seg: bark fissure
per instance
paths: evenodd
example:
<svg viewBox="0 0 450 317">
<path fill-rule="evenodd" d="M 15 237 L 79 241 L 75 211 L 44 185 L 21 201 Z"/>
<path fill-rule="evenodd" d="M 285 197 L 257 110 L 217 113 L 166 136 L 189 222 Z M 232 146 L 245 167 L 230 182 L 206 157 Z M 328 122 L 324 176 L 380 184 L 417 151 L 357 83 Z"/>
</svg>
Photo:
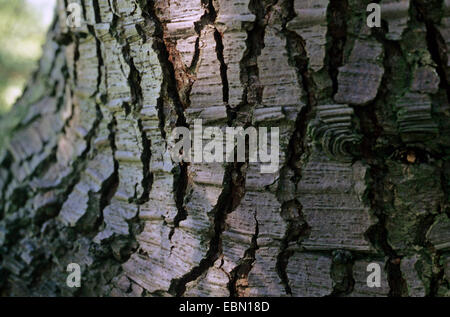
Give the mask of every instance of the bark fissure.
<svg viewBox="0 0 450 317">
<path fill-rule="evenodd" d="M 220 63 L 220 70 L 222 81 L 223 91 L 222 89 L 224 103 L 228 104 L 229 98 L 229 86 L 227 72 L 228 67 L 225 62 L 224 57 L 224 47 L 222 39 L 223 36 L 215 27 L 214 36 L 216 43 L 216 49 L 217 57 Z"/>
<path fill-rule="evenodd" d="M 175 106 L 175 111 L 177 115 L 177 119 L 175 123 L 175 127 L 188 127 L 184 111 L 188 105 L 184 104 L 177 88 L 177 82 L 175 72 L 175 67 L 170 58 L 170 53 L 164 39 L 164 35 L 165 29 L 162 23 L 155 13 L 155 1 L 144 1 L 140 4 L 144 17 L 155 23 L 155 31 L 153 35 L 154 39 L 153 49 L 157 52 L 159 61 L 162 66 L 163 72 L 163 80 L 161 96 L 158 99 L 158 113 L 160 121 L 160 128 L 163 139 L 167 141 L 167 136 L 165 132 L 165 109 L 170 107 L 167 103 L 164 95 L 168 96 Z M 171 171 L 174 175 L 174 197 L 178 212 L 174 219 L 174 225 L 169 234 L 170 241 L 177 227 L 178 228 L 181 221 L 187 219 L 188 214 L 184 204 L 184 199 L 188 182 L 188 174 L 187 169 L 188 163 L 181 162 Z"/>
<path fill-rule="evenodd" d="M 335 284 L 333 287 L 333 291 L 330 295 L 330 297 L 339 297 L 344 296 L 350 294 L 353 290 L 355 283 L 353 272 L 354 258 L 351 252 L 343 250 L 336 250 L 332 252 L 333 259 L 332 260 L 331 273 L 331 277 Z"/>
<path fill-rule="evenodd" d="M 143 98 L 141 84 L 141 76 L 134 63 L 133 59 L 130 55 L 130 44 L 125 42 L 122 48 L 123 55 L 130 69 L 128 79 L 129 84 L 130 88 L 132 109 L 136 116 L 140 111 L 143 105 Z M 117 39 L 119 43 L 121 39 L 118 37 Z"/>
<path fill-rule="evenodd" d="M 152 155 L 151 150 L 151 140 L 147 136 L 147 134 L 144 129 L 142 124 L 142 120 L 138 120 L 138 124 L 141 134 L 143 149 L 141 155 L 141 159 L 143 166 L 143 177 L 142 184 L 143 192 L 140 198 L 136 201 L 138 205 L 139 204 L 143 204 L 150 200 L 149 196 L 152 189 L 152 187 L 154 176 L 153 172 L 150 169 L 150 164 Z"/>
<path fill-rule="evenodd" d="M 401 296 L 404 294 L 406 285 L 400 269 L 400 258 L 392 247 L 388 244 L 388 232 L 386 226 L 386 216 L 384 210 L 387 203 L 393 204 L 386 201 L 385 193 L 389 186 L 386 179 L 388 172 L 383 152 L 376 148 L 378 138 L 383 134 L 383 129 L 378 121 L 376 110 L 377 103 L 386 98 L 388 91 L 387 86 L 393 71 L 391 58 L 396 54 L 402 55 L 400 45 L 385 38 L 385 29 L 381 34 L 375 35 L 383 45 L 385 51 L 384 64 L 385 73 L 383 76 L 379 91 L 374 101 L 364 108 L 354 107 L 355 115 L 361 123 L 361 131 L 364 137 L 360 147 L 360 154 L 364 160 L 366 160 L 369 167 L 370 180 L 366 193 L 372 213 L 377 218 L 377 223 L 370 227 L 365 234 L 373 246 L 382 251 L 384 255 L 388 258 L 385 265 L 387 272 L 390 291 L 389 296 Z"/>
<path fill-rule="evenodd" d="M 143 93 L 141 85 L 142 78 L 140 72 L 136 67 L 130 51 L 130 43 L 122 38 L 119 31 L 112 27 L 111 30 L 112 34 L 115 38 L 122 46 L 122 52 L 125 61 L 128 65 L 129 69 L 128 81 L 130 89 L 131 101 L 131 107 L 125 101 L 122 105 L 127 116 L 132 114 L 137 123 L 139 129 L 141 140 L 141 154 L 140 158 L 142 163 L 143 171 L 143 178 L 141 182 L 143 190 L 141 197 L 133 197 L 133 202 L 139 205 L 143 204 L 149 200 L 149 195 L 152 187 L 154 174 L 150 171 L 151 151 L 151 140 L 148 140 L 147 133 L 144 129 L 142 121 L 140 117 L 140 112 L 143 106 Z M 117 25 L 119 17 L 114 13 L 113 25 Z M 139 32 L 139 26 L 135 27 Z"/>
<path fill-rule="evenodd" d="M 309 67 L 309 63 L 305 48 L 304 41 L 296 32 L 290 31 L 286 28 L 287 23 L 295 17 L 293 8 L 294 4 L 291 0 L 288 5 L 292 16 L 287 17 L 283 24 L 282 31 L 286 38 L 286 48 L 289 56 L 290 62 L 296 67 L 299 79 L 302 84 L 302 88 L 306 92 L 305 105 L 298 114 L 295 124 L 295 130 L 290 140 L 289 145 L 286 168 L 291 169 L 294 173 L 294 178 L 289 180 L 297 184 L 302 176 L 302 171 L 298 163 L 303 155 L 308 155 L 308 147 L 306 143 L 306 137 L 308 125 L 315 116 L 315 108 L 317 104 L 315 93 L 315 84 Z M 301 242 L 301 240 L 309 235 L 310 228 L 306 221 L 302 211 L 301 203 L 296 199 L 282 203 L 282 214 L 289 215 L 289 209 L 297 210 L 295 218 L 287 216 L 283 217 L 287 223 L 287 228 L 280 246 L 279 252 L 277 256 L 276 269 L 288 295 L 292 294 L 291 288 L 286 270 L 289 262 L 289 258 L 293 255 L 293 250 L 288 247 L 293 242 Z"/>
<path fill-rule="evenodd" d="M 328 70 L 332 83 L 332 97 L 338 92 L 338 81 L 337 79 L 339 71 L 339 67 L 343 66 L 344 58 L 344 49 L 347 39 L 347 29 L 348 9 L 349 7 L 348 0 L 330 0 L 327 16 L 328 18 L 328 29 L 327 33 L 330 38 L 327 55 L 328 63 Z"/>
<path fill-rule="evenodd" d="M 184 200 L 188 184 L 188 165 L 184 163 L 179 163 L 174 172 L 174 186 L 175 200 L 178 212 L 174 219 L 174 226 L 169 234 L 169 240 L 171 240 L 174 233 L 175 233 L 175 229 L 179 227 L 181 221 L 187 219 L 188 213 L 184 205 Z"/>
<path fill-rule="evenodd" d="M 447 96 L 447 99 L 450 103 L 450 87 L 447 79 L 448 75 L 446 71 L 447 60 L 447 56 L 446 51 L 445 42 L 432 17 L 429 16 L 429 12 L 433 8 L 427 8 L 423 2 L 415 0 L 412 0 L 412 7 L 417 11 L 417 15 L 416 19 L 420 22 L 425 24 L 426 30 L 426 37 L 428 48 L 432 58 L 436 65 L 436 70 L 438 74 L 440 81 L 440 88 L 444 90 Z M 444 5 L 444 1 L 441 1 L 440 8 L 442 10 Z"/>
<path fill-rule="evenodd" d="M 202 0 L 202 4 L 205 9 L 204 14 L 200 17 L 199 21 L 194 22 L 195 28 L 196 34 L 197 32 L 197 37 L 195 45 L 195 49 L 192 61 L 189 66 L 188 70 L 191 74 L 195 74 L 195 71 L 199 60 L 200 54 L 200 41 L 201 33 L 206 26 L 211 25 L 215 22 L 217 15 L 216 9 L 213 4 L 213 0 Z M 189 95 L 190 89 L 187 94 L 189 99 Z M 192 84 L 191 86 L 190 88 L 192 88 Z"/>
<path fill-rule="evenodd" d="M 251 13 L 255 15 L 255 22 L 252 23 L 252 27 L 247 31 L 246 50 L 242 59 L 240 62 L 240 79 L 243 86 L 243 93 L 241 105 L 239 105 L 235 111 L 239 111 L 240 106 L 244 106 L 248 104 L 260 104 L 262 101 L 262 88 L 259 79 L 259 68 L 257 62 L 257 58 L 259 57 L 264 46 L 265 31 L 267 26 L 267 14 L 270 12 L 271 6 L 266 9 L 260 0 L 251 0 L 249 3 L 249 9 Z"/>
<path fill-rule="evenodd" d="M 239 204 L 241 197 L 236 195 L 237 188 L 236 184 L 237 174 L 235 176 L 236 168 L 233 163 L 226 166 L 223 184 L 223 190 L 219 197 L 216 205 L 210 213 L 212 218 L 211 236 L 208 250 L 205 256 L 200 262 L 198 266 L 196 266 L 182 277 L 172 280 L 169 290 L 169 293 L 176 296 L 182 296 L 186 289 L 186 284 L 192 281 L 194 281 L 211 268 L 222 252 L 222 234 L 225 228 L 225 223 L 227 215 L 233 211 Z M 239 178 L 245 181 L 245 177 L 241 176 Z"/>
<path fill-rule="evenodd" d="M 257 59 L 261 54 L 264 44 L 265 30 L 267 26 L 267 16 L 270 12 L 271 6 L 264 8 L 263 3 L 259 0 L 251 0 L 249 3 L 249 9 L 251 13 L 255 15 L 255 20 L 247 30 L 246 48 L 243 56 L 239 63 L 240 69 L 240 80 L 243 86 L 243 92 L 241 104 L 228 107 L 228 114 L 232 124 L 243 124 L 247 129 L 251 124 L 251 116 L 243 114 L 246 110 L 251 112 L 256 104 L 262 104 L 262 88 L 260 83 Z M 255 261 L 256 252 L 258 249 L 257 241 L 259 234 L 259 225 L 257 217 L 257 211 L 254 212 L 255 230 L 249 248 L 245 250 L 243 257 L 239 259 L 238 264 L 226 275 L 229 275 L 229 281 L 227 285 L 228 290 L 231 297 L 238 297 L 245 293 L 245 289 L 248 288 L 248 277 Z M 246 165 L 240 166 L 246 170 L 243 170 L 244 175 L 248 170 L 248 152 L 246 147 Z M 245 175 L 241 182 L 242 186 L 241 197 L 245 196 Z M 241 116 L 237 116 L 240 111 Z"/>
<path fill-rule="evenodd" d="M 230 273 L 230 280 L 227 286 L 231 297 L 238 297 L 245 292 L 245 288 L 248 287 L 248 276 L 253 267 L 255 260 L 256 252 L 259 248 L 257 242 L 259 234 L 259 225 L 257 217 L 257 213 L 256 210 L 254 214 L 255 226 L 254 233 L 251 240 L 251 244 L 249 248 L 245 251 L 243 258 L 239 259 L 239 263 Z"/>
</svg>

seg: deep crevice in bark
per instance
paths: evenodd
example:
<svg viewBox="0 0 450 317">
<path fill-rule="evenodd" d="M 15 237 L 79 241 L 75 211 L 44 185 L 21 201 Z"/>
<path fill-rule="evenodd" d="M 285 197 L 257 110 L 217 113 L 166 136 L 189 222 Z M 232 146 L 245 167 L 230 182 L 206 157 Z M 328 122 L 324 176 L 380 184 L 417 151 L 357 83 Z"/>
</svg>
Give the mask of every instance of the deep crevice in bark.
<svg viewBox="0 0 450 317">
<path fill-rule="evenodd" d="M 217 15 L 215 8 L 213 4 L 213 0 L 202 0 L 202 5 L 205 9 L 204 13 L 199 20 L 194 22 L 195 30 L 197 37 L 195 45 L 195 49 L 192 61 L 188 68 L 189 74 L 195 74 L 196 67 L 199 61 L 200 53 L 200 41 L 201 33 L 205 26 L 213 24 L 216 19 Z M 190 93 L 190 89 L 188 95 L 188 97 Z M 192 88 L 192 84 L 191 86 L 190 88 Z"/>
<path fill-rule="evenodd" d="M 174 188 L 173 190 L 175 194 L 175 201 L 177 208 L 178 212 L 174 219 L 174 226 L 169 234 L 169 241 L 175 232 L 175 229 L 179 227 L 180 222 L 187 219 L 188 214 L 186 209 L 184 205 L 184 200 L 188 184 L 188 171 L 187 169 L 188 165 L 182 162 L 177 166 L 175 167 L 173 172 L 174 176 Z"/>
<path fill-rule="evenodd" d="M 347 24 L 348 6 L 349 8 L 348 0 L 330 0 L 327 13 L 328 25 L 328 32 L 327 36 L 331 38 L 330 43 L 327 51 L 328 69 L 332 83 L 332 97 L 338 92 L 338 79 L 339 67 L 343 66 L 344 58 L 344 49 L 347 39 Z"/>
<path fill-rule="evenodd" d="M 381 29 L 376 28 L 372 29 L 372 34 L 376 40 L 383 45 L 384 53 L 383 67 L 385 71 L 381 81 L 380 87 L 374 100 L 364 107 L 353 106 L 355 116 L 359 122 L 360 131 L 364 137 L 360 145 L 359 152 L 362 160 L 364 160 L 369 167 L 368 172 L 370 176 L 365 194 L 365 198 L 370 207 L 372 215 L 377 219 L 377 223 L 371 226 L 365 233 L 366 238 L 375 248 L 388 258 L 385 264 L 390 291 L 389 296 L 396 297 L 403 296 L 406 292 L 407 287 L 400 268 L 401 258 L 388 242 L 388 231 L 386 227 L 387 216 L 385 210 L 388 205 L 394 208 L 391 196 L 385 193 L 390 190 L 390 185 L 387 180 L 388 170 L 386 163 L 386 157 L 392 157 L 395 152 L 395 145 L 386 144 L 380 149 L 379 138 L 384 136 L 385 132 L 378 116 L 380 104 L 391 98 L 390 94 L 397 93 L 390 91 L 389 84 L 392 82 L 393 74 L 396 70 L 395 67 L 394 56 L 399 56 L 403 58 L 403 52 L 399 43 L 386 39 L 387 31 L 388 27 L 384 20 Z M 405 90 L 408 81 L 402 83 Z M 405 75 L 409 77 L 410 73 Z"/>
<path fill-rule="evenodd" d="M 217 57 L 220 63 L 220 71 L 222 80 L 223 92 L 223 101 L 227 104 L 228 104 L 229 98 L 229 86 L 227 72 L 228 67 L 225 62 L 224 57 L 224 47 L 222 38 L 223 36 L 215 27 L 214 36 L 216 43 L 216 49 Z"/>
<path fill-rule="evenodd" d="M 315 117 L 315 108 L 317 104 L 315 93 L 315 84 L 310 69 L 303 38 L 296 33 L 286 29 L 287 22 L 293 19 L 295 15 L 293 9 L 294 5 L 293 1 L 289 1 L 288 5 L 290 9 L 291 15 L 287 17 L 283 23 L 282 32 L 286 38 L 286 47 L 289 57 L 290 63 L 297 68 L 299 80 L 303 85 L 303 89 L 306 93 L 306 103 L 297 116 L 295 126 L 295 130 L 290 140 L 289 145 L 286 168 L 291 168 L 294 172 L 294 177 L 290 180 L 296 185 L 302 176 L 302 171 L 298 163 L 301 159 L 301 157 L 308 154 L 308 147 L 306 143 L 307 128 L 309 123 Z M 286 215 L 284 218 L 287 223 L 287 228 L 279 249 L 276 265 L 277 272 L 285 288 L 286 294 L 292 294 L 291 288 L 286 270 L 288 265 L 289 259 L 293 254 L 293 251 L 288 248 L 291 242 L 301 242 L 301 239 L 308 236 L 310 232 L 310 228 L 306 221 L 302 211 L 302 206 L 298 200 L 292 200 L 282 204 L 282 214 Z M 290 207 L 298 211 L 293 219 L 289 211 Z"/>
<path fill-rule="evenodd" d="M 164 97 L 166 94 L 174 104 L 177 117 L 175 127 L 188 127 L 184 113 L 184 109 L 188 106 L 184 104 L 178 92 L 175 71 L 175 67 L 171 61 L 169 51 L 164 39 L 164 27 L 162 23 L 158 18 L 155 12 L 155 5 L 154 1 L 144 2 L 141 6 L 144 17 L 154 22 L 155 26 L 154 41 L 153 49 L 157 52 L 159 60 L 162 66 L 163 74 L 163 82 L 161 94 L 158 100 L 158 109 L 160 121 L 160 129 L 164 140 L 168 140 L 165 131 L 165 118 L 164 116 L 165 110 L 168 106 Z M 174 197 L 178 211 L 174 219 L 174 226 L 169 234 L 169 241 L 174 234 L 174 230 L 178 227 L 180 222 L 186 219 L 188 215 L 184 203 L 184 199 L 188 182 L 187 163 L 180 162 L 173 170 L 174 178 Z"/>
<path fill-rule="evenodd" d="M 141 119 L 137 119 L 137 123 L 141 134 L 142 146 L 141 160 L 143 167 L 143 178 L 141 183 L 143 190 L 141 197 L 135 197 L 135 202 L 138 204 L 143 204 L 149 200 L 149 196 L 153 182 L 153 174 L 150 170 L 150 163 L 152 154 L 151 151 L 151 142 L 148 138 Z M 122 48 L 124 58 L 130 68 L 128 80 L 130 89 L 132 108 L 133 114 L 137 117 L 143 106 L 143 94 L 141 86 L 141 75 L 134 64 L 133 58 L 131 56 L 130 47 L 129 43 L 125 43 Z"/>
<path fill-rule="evenodd" d="M 141 76 L 139 72 L 134 64 L 133 58 L 131 56 L 129 43 L 125 43 L 122 47 L 123 56 L 128 65 L 130 69 L 128 78 L 128 82 L 130 87 L 131 100 L 132 108 L 135 113 L 139 113 L 143 105 L 143 97 L 141 85 Z M 119 38 L 118 41 L 120 44 Z"/>
<path fill-rule="evenodd" d="M 96 227 L 100 227 L 103 223 L 104 216 L 103 213 L 104 209 L 110 204 L 112 198 L 116 192 L 119 184 L 119 164 L 115 156 L 116 149 L 115 138 L 116 137 L 115 132 L 117 122 L 114 116 L 108 125 L 109 135 L 109 145 L 111 148 L 113 157 L 114 165 L 114 171 L 112 175 L 103 183 L 100 192 L 101 193 L 100 200 L 100 214 Z"/>
<path fill-rule="evenodd" d="M 256 210 L 254 214 L 255 224 L 255 232 L 251 240 L 251 244 L 249 248 L 245 251 L 243 258 L 240 259 L 239 263 L 230 273 L 230 280 L 227 286 L 230 293 L 230 297 L 240 297 L 240 295 L 245 293 L 245 288 L 248 287 L 248 276 L 253 267 L 255 260 L 256 252 L 259 248 L 257 242 L 258 237 L 259 233 L 259 224 L 257 218 L 257 214 Z"/>
<path fill-rule="evenodd" d="M 235 174 L 239 169 L 233 164 L 228 164 L 226 167 L 223 184 L 223 190 L 219 197 L 216 205 L 210 213 L 213 220 L 213 225 L 211 229 L 211 237 L 208 250 L 204 258 L 200 261 L 199 265 L 195 267 L 190 271 L 179 278 L 173 279 L 169 289 L 169 293 L 175 296 L 181 296 L 185 293 L 187 283 L 194 281 L 211 268 L 219 257 L 222 251 L 222 234 L 225 228 L 225 222 L 227 215 L 233 211 L 239 204 L 242 197 L 239 194 L 239 188 L 240 184 L 235 181 L 245 182 L 245 176 Z M 236 163 L 237 165 L 241 165 L 240 163 Z"/>
<path fill-rule="evenodd" d="M 255 20 L 252 25 L 247 27 L 246 49 L 240 63 L 240 80 L 243 86 L 243 94 L 241 103 L 228 108 L 228 112 L 232 122 L 244 125 L 247 129 L 251 124 L 250 116 L 238 117 L 238 112 L 242 110 L 242 112 L 246 111 L 245 107 L 252 107 L 262 102 L 262 88 L 259 81 L 259 68 L 257 64 L 257 59 L 264 47 L 265 30 L 267 26 L 267 17 L 271 8 L 270 4 L 266 9 L 260 0 L 251 0 L 249 4 L 249 11 L 255 15 Z M 256 252 L 258 248 L 257 241 L 259 233 L 259 224 L 257 218 L 257 212 L 255 211 L 254 218 L 256 223 L 255 228 L 255 233 L 252 238 L 250 247 L 244 252 L 244 256 L 239 260 L 237 266 L 233 268 L 229 274 L 229 282 L 227 286 L 231 297 L 238 297 L 245 294 L 245 290 L 248 286 L 248 277 L 255 261 Z M 246 162 L 248 165 L 248 153 L 246 153 Z M 245 194 L 245 190 L 243 187 L 242 198 Z M 276 2 L 277 1 L 272 1 L 272 5 Z M 242 183 L 245 184 L 245 178 Z"/>
<path fill-rule="evenodd" d="M 247 31 L 246 50 L 243 57 L 240 62 L 240 79 L 243 86 L 243 95 L 241 104 L 237 106 L 237 109 L 233 109 L 233 111 L 239 111 L 240 107 L 250 104 L 261 103 L 262 101 L 262 88 L 259 81 L 259 68 L 257 64 L 257 59 L 265 45 L 264 43 L 265 31 L 267 24 L 267 15 L 270 11 L 271 7 L 265 8 L 261 0 L 250 0 L 249 7 L 250 12 L 255 15 L 255 21 Z"/>
<path fill-rule="evenodd" d="M 417 0 L 412 0 L 411 5 L 415 10 L 417 14 L 416 20 L 425 24 L 427 45 L 432 58 L 436 65 L 436 70 L 440 80 L 440 89 L 443 89 L 446 93 L 448 102 L 450 102 L 450 88 L 448 80 L 449 76 L 447 68 L 447 51 L 445 42 L 441 34 L 435 24 L 432 17 L 430 16 L 433 10 L 433 6 L 427 7 L 430 5 Z M 435 1 L 431 5 L 435 5 L 440 2 L 440 10 L 443 10 L 444 1 Z"/>
<path fill-rule="evenodd" d="M 152 155 L 151 150 L 151 140 L 147 136 L 147 134 L 144 129 L 142 122 L 142 120 L 138 120 L 138 124 L 141 134 L 143 149 L 141 155 L 141 159 L 143 166 L 143 175 L 142 186 L 144 191 L 141 196 L 137 201 L 137 204 L 143 204 L 150 200 L 149 196 L 152 189 L 153 182 L 154 176 L 153 172 L 151 172 L 150 168 L 150 164 Z"/>
</svg>

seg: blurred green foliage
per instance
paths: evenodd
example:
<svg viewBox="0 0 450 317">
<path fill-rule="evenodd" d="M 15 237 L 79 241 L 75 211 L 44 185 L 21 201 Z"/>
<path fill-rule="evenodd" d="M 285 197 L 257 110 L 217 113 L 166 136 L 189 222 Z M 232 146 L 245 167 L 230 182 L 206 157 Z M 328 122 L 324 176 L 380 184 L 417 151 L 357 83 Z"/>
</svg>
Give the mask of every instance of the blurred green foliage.
<svg viewBox="0 0 450 317">
<path fill-rule="evenodd" d="M 41 47 L 45 39 L 46 27 L 43 22 L 40 12 L 26 0 L 0 0 L 0 116 L 8 111 L 17 98 L 21 95 L 24 87 L 32 72 L 37 69 L 38 64 L 37 62 L 41 54 Z"/>
</svg>

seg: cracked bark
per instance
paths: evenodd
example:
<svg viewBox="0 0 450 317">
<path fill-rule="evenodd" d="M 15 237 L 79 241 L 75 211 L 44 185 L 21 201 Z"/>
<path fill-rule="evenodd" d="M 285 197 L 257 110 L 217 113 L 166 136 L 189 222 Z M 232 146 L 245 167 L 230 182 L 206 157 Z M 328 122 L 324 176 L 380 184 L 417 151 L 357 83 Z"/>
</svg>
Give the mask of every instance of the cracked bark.
<svg viewBox="0 0 450 317">
<path fill-rule="evenodd" d="M 371 1 L 243 0 L 134 1 L 80 0 L 85 24 L 73 30 L 66 27 L 66 1 L 60 0 L 38 69 L 11 113 L 0 121 L 6 128 L 0 148 L 0 295 L 106 296 L 450 296 L 450 196 L 450 109 L 449 102 L 450 2 L 438 0 L 381 0 L 383 28 L 370 29 L 365 26 L 366 6 Z M 280 169 L 274 174 L 259 174 L 260 163 L 247 162 L 219 164 L 171 162 L 167 139 L 175 127 L 193 127 L 194 119 L 203 119 L 203 125 L 225 127 L 280 127 Z M 80 290 L 65 286 L 67 263 L 80 263 L 83 276 Z M 382 287 L 367 288 L 367 264 L 378 263 L 382 268 Z"/>
</svg>

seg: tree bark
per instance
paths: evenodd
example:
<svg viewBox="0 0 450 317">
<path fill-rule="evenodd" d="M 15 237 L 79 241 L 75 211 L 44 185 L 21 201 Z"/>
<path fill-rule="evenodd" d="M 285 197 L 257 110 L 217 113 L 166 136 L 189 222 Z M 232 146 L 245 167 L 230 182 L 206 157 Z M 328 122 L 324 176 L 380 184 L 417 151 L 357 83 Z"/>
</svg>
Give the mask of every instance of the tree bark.
<svg viewBox="0 0 450 317">
<path fill-rule="evenodd" d="M 381 0 L 383 27 L 370 29 L 366 23 L 368 0 L 155 0 L 89 0 L 67 1 L 58 1 L 57 16 L 48 36 L 40 66 L 11 113 L 1 121 L 4 133 L 0 155 L 0 291 L 1 295 L 86 296 L 450 296 L 450 87 L 450 2 L 446 0 Z M 205 126 L 280 127 L 280 169 L 274 174 L 260 174 L 260 163 L 176 163 L 171 160 L 168 139 L 174 127 L 191 127 L 199 117 Z M 77 29 L 67 27 L 67 2 L 78 2 L 83 8 L 83 25 Z M 71 288 L 66 285 L 68 263 L 81 265 L 81 288 Z M 369 263 L 381 265 L 381 287 L 369 288 L 367 282 Z"/>
</svg>

